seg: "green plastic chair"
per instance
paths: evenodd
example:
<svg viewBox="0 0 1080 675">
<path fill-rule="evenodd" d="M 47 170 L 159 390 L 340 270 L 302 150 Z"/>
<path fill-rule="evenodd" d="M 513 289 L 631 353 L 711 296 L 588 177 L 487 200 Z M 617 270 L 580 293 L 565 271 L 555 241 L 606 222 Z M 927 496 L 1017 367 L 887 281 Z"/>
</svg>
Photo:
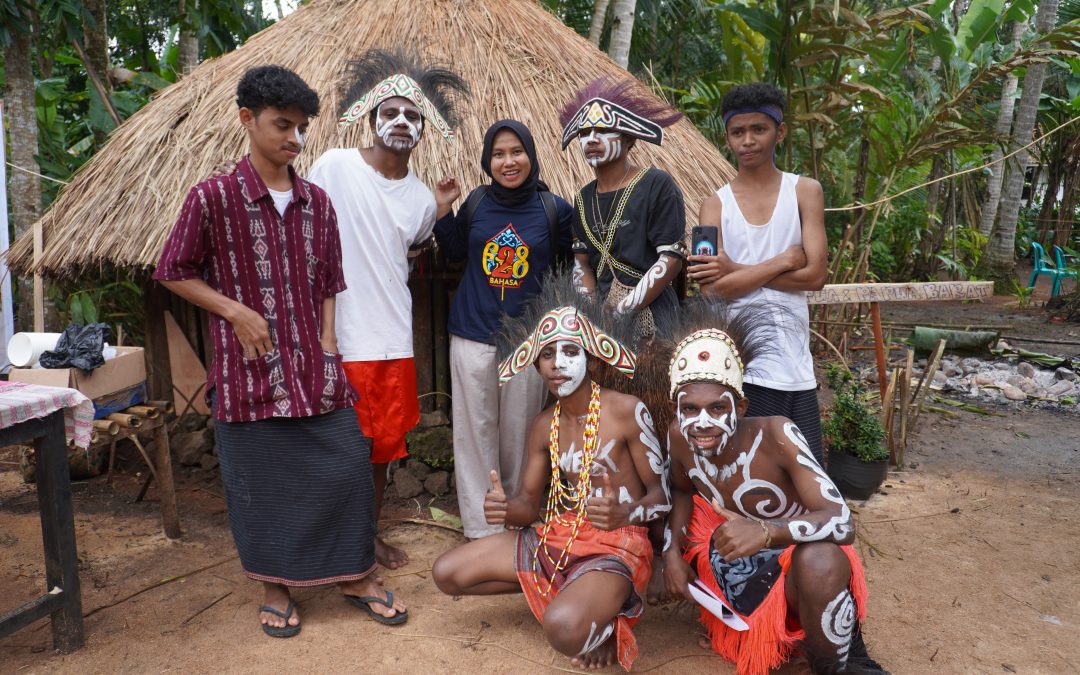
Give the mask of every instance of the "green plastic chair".
<svg viewBox="0 0 1080 675">
<path fill-rule="evenodd" d="M 1058 270 L 1047 261 L 1047 257 L 1043 248 L 1038 242 L 1032 242 L 1033 260 L 1033 264 L 1034 268 L 1028 284 L 1028 288 L 1034 288 L 1036 284 L 1037 278 L 1040 274 L 1045 274 L 1050 276 L 1052 283 L 1052 291 L 1058 287 Z"/>
<path fill-rule="evenodd" d="M 1055 257 L 1056 271 L 1053 282 L 1050 297 L 1054 297 L 1060 294 L 1061 290 L 1061 280 L 1064 278 L 1070 278 L 1077 279 L 1077 269 L 1070 269 L 1065 259 L 1065 253 L 1061 247 L 1054 245 L 1052 249 Z"/>
</svg>

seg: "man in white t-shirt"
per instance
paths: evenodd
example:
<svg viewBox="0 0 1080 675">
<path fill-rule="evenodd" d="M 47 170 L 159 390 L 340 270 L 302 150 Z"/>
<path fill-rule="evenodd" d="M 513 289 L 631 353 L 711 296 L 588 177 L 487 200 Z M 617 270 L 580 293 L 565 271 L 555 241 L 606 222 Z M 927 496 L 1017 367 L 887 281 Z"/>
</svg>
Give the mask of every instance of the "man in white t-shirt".
<svg viewBox="0 0 1080 675">
<path fill-rule="evenodd" d="M 431 237 L 437 208 L 433 194 L 409 169 L 410 155 L 428 126 L 448 140 L 453 136 L 448 119 L 454 120 L 453 95 L 467 93 L 468 87 L 460 77 L 447 70 L 424 67 L 403 54 L 371 49 L 350 64 L 344 101 L 352 101 L 339 121 L 343 128 L 366 117 L 375 137 L 371 147 L 331 149 L 322 155 L 310 170 L 307 178 L 329 194 L 338 217 L 347 290 L 337 296 L 336 322 L 339 348 L 349 382 L 360 395 L 356 408 L 363 433 L 372 439 L 371 457 L 375 487 L 375 511 L 377 520 L 387 480 L 388 463 L 406 456 L 405 434 L 419 422 L 412 330 L 412 300 L 408 285 L 410 251 L 417 251 Z M 406 553 L 376 538 L 376 560 L 393 570 L 409 562 Z"/>
<path fill-rule="evenodd" d="M 823 465 L 820 418 L 812 356 L 809 349 L 809 312 L 805 292 L 822 288 L 826 276 L 827 243 L 824 225 L 824 201 L 821 185 L 814 179 L 780 171 L 774 163 L 775 149 L 787 131 L 782 119 L 786 99 L 777 87 L 761 83 L 736 86 L 723 98 L 722 107 L 727 144 L 737 158 L 738 174 L 702 204 L 698 223 L 718 227 L 719 250 L 716 255 L 691 255 L 688 276 L 698 282 L 704 291 L 728 299 L 736 310 L 751 303 L 770 305 L 783 334 L 780 352 L 761 359 L 746 379 L 747 416 L 782 416 L 793 420 L 802 432 L 816 460 Z"/>
</svg>

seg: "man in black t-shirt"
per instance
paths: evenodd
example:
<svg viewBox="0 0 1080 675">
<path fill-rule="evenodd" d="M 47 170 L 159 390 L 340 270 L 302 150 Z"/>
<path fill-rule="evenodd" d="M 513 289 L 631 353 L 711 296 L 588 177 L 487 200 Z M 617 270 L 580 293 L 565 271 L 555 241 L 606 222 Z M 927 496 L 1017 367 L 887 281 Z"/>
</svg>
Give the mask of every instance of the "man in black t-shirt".
<svg viewBox="0 0 1080 675">
<path fill-rule="evenodd" d="M 646 338 L 655 332 L 657 322 L 665 323 L 677 308 L 677 298 L 671 284 L 681 271 L 686 253 L 684 204 L 681 191 L 668 174 L 656 168 L 635 166 L 627 157 L 638 139 L 661 145 L 664 129 L 683 117 L 669 105 L 650 95 L 633 79 L 599 78 L 583 88 L 562 112 L 564 150 L 576 137 L 587 162 L 594 168 L 596 179 L 581 189 L 575 197 L 574 241 L 574 279 L 580 291 L 599 294 L 616 311 L 634 316 L 636 333 Z"/>
</svg>

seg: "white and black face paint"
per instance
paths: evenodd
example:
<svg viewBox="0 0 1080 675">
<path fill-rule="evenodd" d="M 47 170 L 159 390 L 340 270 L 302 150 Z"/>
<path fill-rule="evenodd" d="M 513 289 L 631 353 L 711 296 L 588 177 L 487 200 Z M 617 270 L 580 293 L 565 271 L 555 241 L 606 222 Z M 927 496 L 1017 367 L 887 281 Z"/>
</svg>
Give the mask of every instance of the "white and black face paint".
<svg viewBox="0 0 1080 675">
<path fill-rule="evenodd" d="M 305 146 L 305 134 L 301 130 L 299 126 L 294 128 L 294 140 L 299 149 L 303 149 Z"/>
<path fill-rule="evenodd" d="M 575 342 L 567 340 L 560 340 L 555 343 L 556 354 L 555 359 L 555 368 L 561 375 L 570 378 L 565 382 L 559 385 L 556 390 L 559 397 L 567 397 L 580 387 L 584 379 L 587 368 L 587 358 L 584 350 Z M 573 347 L 576 354 L 570 355 L 564 351 L 564 347 Z"/>
<path fill-rule="evenodd" d="M 588 163 L 594 168 L 608 163 L 618 158 L 622 153 L 623 144 L 622 135 L 617 132 L 602 132 L 594 128 L 579 136 L 579 143 Z M 588 153 L 588 145 L 594 141 L 599 141 L 601 148 L 601 152 L 590 157 Z"/>
<path fill-rule="evenodd" d="M 375 125 L 376 134 L 381 138 L 386 146 L 394 150 L 408 150 L 414 148 L 420 137 L 423 127 L 423 122 L 422 118 L 414 122 L 409 120 L 406 116 L 407 107 L 401 106 L 395 108 L 389 107 L 385 101 L 379 107 Z M 399 136 L 394 136 L 395 128 L 403 123 L 411 140 L 404 139 Z M 398 115 L 387 121 L 383 116 L 384 107 L 388 107 L 393 110 L 397 109 Z"/>
<path fill-rule="evenodd" d="M 729 411 L 717 417 L 713 417 L 703 407 L 695 417 L 686 417 L 681 410 L 681 399 L 685 392 L 679 392 L 677 399 L 679 412 L 677 416 L 681 432 L 693 451 L 703 456 L 716 456 L 723 452 L 735 432 L 737 425 L 736 403 L 734 397 L 729 391 L 725 391 L 720 398 L 728 400 L 730 406 Z M 719 440 L 715 449 L 703 450 L 698 447 L 691 433 L 707 434 L 710 429 L 719 429 Z"/>
</svg>

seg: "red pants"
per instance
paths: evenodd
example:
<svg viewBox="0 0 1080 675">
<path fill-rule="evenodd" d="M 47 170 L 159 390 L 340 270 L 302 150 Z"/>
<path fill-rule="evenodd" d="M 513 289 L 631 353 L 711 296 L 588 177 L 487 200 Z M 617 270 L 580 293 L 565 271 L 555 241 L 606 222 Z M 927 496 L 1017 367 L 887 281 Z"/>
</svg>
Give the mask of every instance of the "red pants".
<svg viewBox="0 0 1080 675">
<path fill-rule="evenodd" d="M 371 460 L 373 464 L 382 464 L 408 456 L 404 435 L 419 423 L 419 406 L 417 396 L 415 365 L 412 358 L 378 361 L 356 361 L 343 363 L 347 379 L 359 395 L 355 408 L 363 434 L 372 439 Z"/>
</svg>

